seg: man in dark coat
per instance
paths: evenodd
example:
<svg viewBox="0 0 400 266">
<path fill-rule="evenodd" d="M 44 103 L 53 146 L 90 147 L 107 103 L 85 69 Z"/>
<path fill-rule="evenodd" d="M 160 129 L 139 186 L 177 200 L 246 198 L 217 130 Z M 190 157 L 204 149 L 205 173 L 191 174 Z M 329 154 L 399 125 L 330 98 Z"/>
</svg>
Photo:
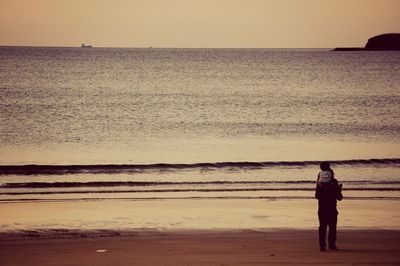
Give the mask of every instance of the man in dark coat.
<svg viewBox="0 0 400 266">
<path fill-rule="evenodd" d="M 315 194 L 315 196 L 318 200 L 318 207 L 319 229 L 319 242 L 321 251 L 326 251 L 326 243 L 325 243 L 327 227 L 329 227 L 329 232 L 328 241 L 329 249 L 333 250 L 337 250 L 336 241 L 336 234 L 337 218 L 338 212 L 336 206 L 337 200 L 341 201 L 343 197 L 341 191 L 341 184 L 339 185 L 338 181 L 334 177 L 334 173 L 330 166 L 329 162 L 322 162 L 321 165 L 321 171 L 318 175 L 318 179 Z"/>
</svg>

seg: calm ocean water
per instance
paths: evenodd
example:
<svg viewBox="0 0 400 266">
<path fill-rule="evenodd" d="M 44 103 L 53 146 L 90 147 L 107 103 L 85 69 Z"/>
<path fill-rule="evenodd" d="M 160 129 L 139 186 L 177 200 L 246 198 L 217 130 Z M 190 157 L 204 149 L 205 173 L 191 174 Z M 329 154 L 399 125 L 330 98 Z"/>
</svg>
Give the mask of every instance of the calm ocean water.
<svg viewBox="0 0 400 266">
<path fill-rule="evenodd" d="M 325 50 L 233 49 L 108 49 L 0 47 L 0 165 L 0 199 L 163 198 L 232 198 L 236 197 L 287 198 L 312 198 L 319 160 L 333 160 L 337 176 L 344 185 L 346 196 L 357 198 L 400 198 L 400 52 L 332 52 Z M 37 168 L 16 166 L 30 164 L 43 165 Z M 55 168 L 45 165 L 60 165 Z"/>
</svg>

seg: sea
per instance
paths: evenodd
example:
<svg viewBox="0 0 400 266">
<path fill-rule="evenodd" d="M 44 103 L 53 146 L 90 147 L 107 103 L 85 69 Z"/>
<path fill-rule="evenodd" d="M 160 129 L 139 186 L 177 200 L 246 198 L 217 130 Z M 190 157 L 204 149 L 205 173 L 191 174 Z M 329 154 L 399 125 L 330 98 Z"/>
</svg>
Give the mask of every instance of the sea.
<svg viewBox="0 0 400 266">
<path fill-rule="evenodd" d="M 336 177 L 343 186 L 343 194 L 346 199 L 400 200 L 400 52 L 375 52 L 371 51 L 335 52 L 325 49 L 205 49 L 115 48 L 7 47 L 0 47 L 0 202 L 36 201 L 69 201 L 123 199 L 130 200 L 167 199 L 313 199 L 316 179 L 321 161 L 330 161 Z"/>
</svg>

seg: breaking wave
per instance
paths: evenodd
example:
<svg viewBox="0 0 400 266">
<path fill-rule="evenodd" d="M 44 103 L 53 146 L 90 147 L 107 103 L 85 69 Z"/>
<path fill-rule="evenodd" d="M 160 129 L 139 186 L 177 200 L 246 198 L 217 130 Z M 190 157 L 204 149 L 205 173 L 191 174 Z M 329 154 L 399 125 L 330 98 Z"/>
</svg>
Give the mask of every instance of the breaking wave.
<svg viewBox="0 0 400 266">
<path fill-rule="evenodd" d="M 144 164 L 109 164 L 87 165 L 0 165 L 0 175 L 31 175 L 42 174 L 51 175 L 74 174 L 82 173 L 97 174 L 106 174 L 125 173 L 136 172 L 146 170 L 166 170 L 189 169 L 211 169 L 234 168 L 238 168 L 255 169 L 273 167 L 283 167 L 287 166 L 300 167 L 318 165 L 323 161 L 268 161 L 266 162 L 227 162 L 205 163 L 166 163 Z M 400 164 L 400 158 L 388 158 L 384 159 L 364 159 L 338 160 L 330 161 L 332 165 L 379 165 Z"/>
</svg>

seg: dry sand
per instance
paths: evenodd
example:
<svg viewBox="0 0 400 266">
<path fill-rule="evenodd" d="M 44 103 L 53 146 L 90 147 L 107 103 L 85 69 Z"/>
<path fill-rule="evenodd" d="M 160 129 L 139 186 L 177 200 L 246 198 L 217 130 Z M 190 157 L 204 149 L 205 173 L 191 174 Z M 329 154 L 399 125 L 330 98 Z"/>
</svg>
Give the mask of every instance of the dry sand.
<svg viewBox="0 0 400 266">
<path fill-rule="evenodd" d="M 249 230 L 211 231 L 187 230 L 189 231 L 140 231 L 127 236 L 103 237 L 86 235 L 86 237 L 74 237 L 66 239 L 25 239 L 17 238 L 12 240 L 3 238 L 0 242 L 0 265 L 5 266 L 34 265 L 50 266 L 63 265 L 105 265 L 109 266 L 130 265 L 400 265 L 400 231 L 378 230 L 344 230 L 338 232 L 338 245 L 340 250 L 336 251 L 320 252 L 317 241 L 317 234 L 315 230 L 281 230 L 253 231 Z"/>
</svg>

